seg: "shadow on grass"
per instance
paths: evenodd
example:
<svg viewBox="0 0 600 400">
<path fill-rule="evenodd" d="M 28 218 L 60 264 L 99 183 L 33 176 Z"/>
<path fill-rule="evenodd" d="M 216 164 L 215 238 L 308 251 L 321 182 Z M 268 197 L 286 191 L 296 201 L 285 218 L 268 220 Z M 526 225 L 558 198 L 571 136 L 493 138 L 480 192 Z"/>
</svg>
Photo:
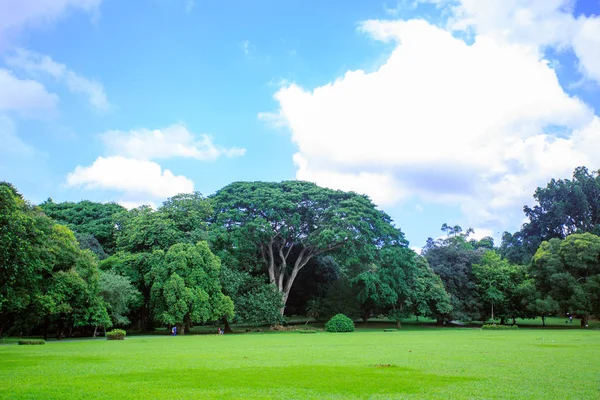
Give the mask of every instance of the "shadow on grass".
<svg viewBox="0 0 600 400">
<path fill-rule="evenodd" d="M 258 392 L 289 389 L 327 394 L 341 394 L 365 396 L 392 393 L 415 393 L 460 382 L 476 380 L 470 377 L 431 374 L 390 364 L 387 369 L 377 365 L 369 365 L 357 367 L 343 366 L 302 366 L 262 367 L 243 367 L 220 369 L 221 370 L 200 368 L 154 371 L 141 373 L 136 372 L 114 375 L 95 376 L 94 379 L 101 379 L 105 382 L 115 381 L 121 385 L 125 384 L 131 388 L 152 386 L 171 387 L 175 382 L 179 389 L 191 389 L 211 391 L 222 389 L 251 389 Z"/>
</svg>

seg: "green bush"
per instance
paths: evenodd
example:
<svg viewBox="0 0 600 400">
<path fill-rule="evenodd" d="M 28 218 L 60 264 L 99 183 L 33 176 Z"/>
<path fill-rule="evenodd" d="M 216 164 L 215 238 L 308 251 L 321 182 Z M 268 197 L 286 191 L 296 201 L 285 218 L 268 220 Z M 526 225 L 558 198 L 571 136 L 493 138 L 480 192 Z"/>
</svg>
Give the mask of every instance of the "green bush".
<svg viewBox="0 0 600 400">
<path fill-rule="evenodd" d="M 349 318 L 343 314 L 337 314 L 330 319 L 325 325 L 325 330 L 328 332 L 353 332 L 355 329 L 354 322 Z"/>
<path fill-rule="evenodd" d="M 43 340 L 39 339 L 35 340 L 29 339 L 23 339 L 18 341 L 18 345 L 44 345 L 46 342 Z"/>
<path fill-rule="evenodd" d="M 304 330 L 300 330 L 296 331 L 299 333 L 306 334 L 313 334 L 318 332 L 316 330 L 302 329 Z"/>
<path fill-rule="evenodd" d="M 484 324 L 481 329 L 488 330 L 507 330 L 518 329 L 518 326 L 516 325 L 504 325 L 488 324 Z"/>
<path fill-rule="evenodd" d="M 386 332 L 396 332 L 399 330 L 397 329 L 387 328 L 382 331 Z"/>
<path fill-rule="evenodd" d="M 106 333 L 106 339 L 109 340 L 124 340 L 124 339 L 126 335 L 126 331 L 125 330 L 117 329 L 113 329 L 113 330 Z"/>
</svg>

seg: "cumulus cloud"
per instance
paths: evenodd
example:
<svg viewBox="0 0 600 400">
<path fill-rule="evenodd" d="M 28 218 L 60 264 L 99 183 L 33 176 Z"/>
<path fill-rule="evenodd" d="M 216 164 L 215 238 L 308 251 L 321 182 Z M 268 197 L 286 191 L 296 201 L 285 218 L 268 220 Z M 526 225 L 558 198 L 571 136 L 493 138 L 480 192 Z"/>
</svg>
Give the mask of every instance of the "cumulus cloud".
<svg viewBox="0 0 600 400">
<path fill-rule="evenodd" d="M 552 177 L 569 176 L 576 165 L 599 165 L 600 122 L 588 106 L 563 90 L 552 67 L 536 44 L 526 41 L 518 42 L 499 35 L 475 34 L 472 43 L 467 43 L 446 30 L 422 20 L 398 21 L 373 20 L 362 23 L 359 29 L 375 39 L 398 43 L 384 65 L 374 72 L 349 71 L 333 82 L 310 90 L 291 83 L 274 94 L 280 108 L 274 113 L 261 114 L 261 118 L 287 127 L 299 151 L 294 157 L 298 179 L 310 180 L 325 186 L 367 193 L 379 204 L 392 204 L 414 195 L 427 202 L 440 202 L 461 205 L 468 225 L 495 230 L 520 218 L 522 205 L 530 202 L 532 190 Z M 557 126 L 566 134 L 560 137 L 546 132 Z"/>
<path fill-rule="evenodd" d="M 578 59 L 580 70 L 586 78 L 600 82 L 600 16 L 574 16 L 572 12 L 575 1 L 571 0 L 446 0 L 419 0 L 424 2 L 436 3 L 439 7 L 447 7 L 453 12 L 449 22 L 449 27 L 454 30 L 473 30 L 479 35 L 485 35 L 510 41 L 516 43 L 527 44 L 535 46 L 549 46 L 561 49 L 569 48 L 573 50 Z"/>
<path fill-rule="evenodd" d="M 239 148 L 225 148 L 214 144 L 209 135 L 194 135 L 182 124 L 175 124 L 162 129 L 137 129 L 129 131 L 114 130 L 103 133 L 100 137 L 106 149 L 107 156 L 97 158 L 92 165 L 86 167 L 78 166 L 67 178 L 67 186 L 90 189 L 114 190 L 122 193 L 124 198 L 118 202 L 130 209 L 142 205 L 156 205 L 155 201 L 181 193 L 193 192 L 193 181 L 184 176 L 176 176 L 169 169 L 162 170 L 162 166 L 153 160 L 176 158 L 192 158 L 203 161 L 213 161 L 220 157 L 234 157 L 244 155 L 245 149 Z"/>
<path fill-rule="evenodd" d="M 26 26 L 37 25 L 54 21 L 70 10 L 80 10 L 90 13 L 96 12 L 102 0 L 21 0 L 17 1 L 5 0 L 0 2 L 0 37 L 4 31 L 12 31 L 21 29 Z"/>
<path fill-rule="evenodd" d="M 98 81 L 89 79 L 81 76 L 69 69 L 63 64 L 55 62 L 51 57 L 37 53 L 24 49 L 16 49 L 15 51 L 5 56 L 5 62 L 10 66 L 22 70 L 35 77 L 39 77 L 43 75 L 48 75 L 60 82 L 64 83 L 72 93 L 85 95 L 93 107 L 102 111 L 108 111 L 110 106 L 102 84 Z"/>
<path fill-rule="evenodd" d="M 242 148 L 226 148 L 214 144 L 210 136 L 203 134 L 198 137 L 190 132 L 184 124 L 175 124 L 165 128 L 152 130 L 144 129 L 132 130 L 128 132 L 117 130 L 108 131 L 102 134 L 101 138 L 109 153 L 142 160 L 161 159 L 176 157 L 186 157 L 206 161 L 213 161 L 222 156 L 230 158 L 244 155 L 246 150 Z"/>
<path fill-rule="evenodd" d="M 48 92 L 42 84 L 33 80 L 22 80 L 15 77 L 13 73 L 0 67 L 0 111 L 17 111 L 44 110 L 53 110 L 59 101 L 56 95 Z"/>
<path fill-rule="evenodd" d="M 85 189 L 94 189 L 115 190 L 125 192 L 132 196 L 149 196 L 155 198 L 164 198 L 173 196 L 177 194 L 193 192 L 194 185 L 191 180 L 183 176 L 177 176 L 167 169 L 163 170 L 157 162 L 131 159 L 120 156 L 111 156 L 109 157 L 98 157 L 92 165 L 87 167 L 77 166 L 74 171 L 67 176 L 67 186 L 74 187 L 81 187 Z"/>
</svg>

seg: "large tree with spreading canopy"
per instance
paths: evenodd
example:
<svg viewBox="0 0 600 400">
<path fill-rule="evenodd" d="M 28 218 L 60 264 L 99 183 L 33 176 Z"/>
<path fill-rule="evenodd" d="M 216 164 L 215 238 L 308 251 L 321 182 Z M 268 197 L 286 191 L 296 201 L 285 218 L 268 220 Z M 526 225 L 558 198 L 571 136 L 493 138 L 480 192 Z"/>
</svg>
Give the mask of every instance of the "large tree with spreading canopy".
<svg viewBox="0 0 600 400">
<path fill-rule="evenodd" d="M 212 196 L 215 213 L 213 226 L 228 235 L 241 237 L 252 243 L 255 253 L 264 263 L 271 283 L 275 285 L 282 296 L 284 305 L 280 311 L 283 313 L 290 291 L 299 272 L 317 255 L 335 252 L 345 260 L 346 265 L 357 265 L 373 261 L 377 249 L 385 245 L 408 246 L 403 233 L 392 225 L 390 217 L 375 206 L 368 197 L 351 192 L 327 189 L 308 182 L 298 181 L 285 181 L 280 183 L 260 182 L 236 182 L 225 187 Z"/>
</svg>

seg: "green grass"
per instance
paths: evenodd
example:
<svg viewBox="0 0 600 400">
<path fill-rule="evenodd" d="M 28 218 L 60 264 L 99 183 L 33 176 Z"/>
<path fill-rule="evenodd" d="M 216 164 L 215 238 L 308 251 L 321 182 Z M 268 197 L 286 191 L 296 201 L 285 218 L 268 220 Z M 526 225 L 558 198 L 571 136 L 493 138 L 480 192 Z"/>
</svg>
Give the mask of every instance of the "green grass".
<svg viewBox="0 0 600 400">
<path fill-rule="evenodd" d="M 85 340 L 50 342 L 45 346 L 18 346 L 13 344 L 0 346 L 0 398 L 21 399 L 42 398 L 46 399 L 105 398 L 133 399 L 210 398 L 246 399 L 264 398 L 283 399 L 452 399 L 525 398 L 596 399 L 600 397 L 600 332 L 595 330 L 556 330 L 522 329 L 514 331 L 483 331 L 479 329 L 414 328 L 390 333 L 368 330 L 337 334 L 321 332 L 310 335 L 300 335 L 294 332 L 271 332 L 236 335 L 156 336 L 127 337 L 125 341 Z"/>
</svg>

